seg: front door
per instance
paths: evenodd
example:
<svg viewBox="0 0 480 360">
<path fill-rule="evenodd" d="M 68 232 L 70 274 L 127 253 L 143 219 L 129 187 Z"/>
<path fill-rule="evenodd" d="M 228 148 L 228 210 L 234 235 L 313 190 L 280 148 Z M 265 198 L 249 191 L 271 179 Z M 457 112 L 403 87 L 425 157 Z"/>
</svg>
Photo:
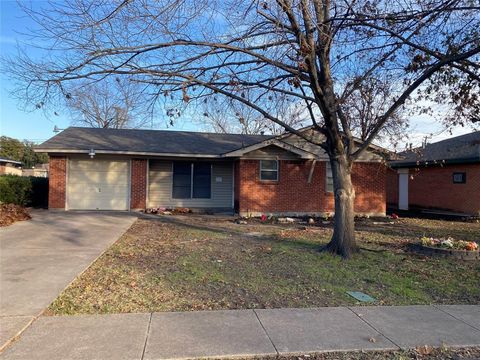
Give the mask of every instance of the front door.
<svg viewBox="0 0 480 360">
<path fill-rule="evenodd" d="M 402 172 L 398 174 L 399 178 L 399 203 L 398 205 L 400 210 L 408 210 L 409 205 L 408 202 L 408 184 L 409 178 L 408 169 L 407 172 Z"/>
</svg>

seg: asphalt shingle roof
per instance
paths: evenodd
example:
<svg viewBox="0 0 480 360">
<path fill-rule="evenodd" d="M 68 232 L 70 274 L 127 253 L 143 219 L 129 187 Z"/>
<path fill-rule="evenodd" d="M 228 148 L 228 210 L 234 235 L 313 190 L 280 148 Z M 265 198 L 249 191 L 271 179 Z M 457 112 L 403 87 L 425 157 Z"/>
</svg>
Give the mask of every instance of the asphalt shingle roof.
<svg viewBox="0 0 480 360">
<path fill-rule="evenodd" d="M 165 154 L 190 154 L 219 155 L 236 150 L 245 146 L 249 146 L 267 139 L 272 136 L 261 135 L 227 134 L 158 130 L 120 129 L 86 128 L 77 127 L 70 127 L 36 147 L 37 149 L 52 152 L 63 150 L 75 150 L 86 151 L 90 149 L 108 151 L 139 152 Z"/>
<path fill-rule="evenodd" d="M 450 163 L 455 162 L 459 163 L 464 162 L 480 162 L 480 131 L 479 131 L 455 137 L 434 143 L 428 144 L 423 149 L 422 147 L 402 152 L 397 155 L 400 160 L 390 162 L 391 166 L 396 167 L 411 165 L 415 165 L 417 163 L 426 163 L 443 162 Z"/>
</svg>

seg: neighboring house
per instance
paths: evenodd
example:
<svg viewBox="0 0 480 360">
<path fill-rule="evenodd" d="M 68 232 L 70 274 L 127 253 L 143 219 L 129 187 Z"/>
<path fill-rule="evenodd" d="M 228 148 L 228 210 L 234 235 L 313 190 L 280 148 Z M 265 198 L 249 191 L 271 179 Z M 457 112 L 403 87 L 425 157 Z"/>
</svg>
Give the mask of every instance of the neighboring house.
<svg viewBox="0 0 480 360">
<path fill-rule="evenodd" d="M 47 178 L 48 176 L 49 167 L 48 164 L 38 164 L 33 167 L 29 169 L 23 169 L 22 174 L 22 176 L 30 176 Z"/>
<path fill-rule="evenodd" d="M 300 215 L 305 214 L 319 215 L 334 211 L 334 205 L 332 179 L 327 156 L 323 150 L 289 133 L 278 136 L 249 135 L 149 130 L 103 129 L 70 127 L 37 147 L 36 151 L 49 153 L 50 174 L 49 207 L 68 210 L 79 209 L 136 210 L 157 207 L 173 208 L 178 207 L 216 211 L 235 211 L 241 215 L 278 214 Z M 380 156 L 371 149 L 353 167 L 353 180 L 356 192 L 355 209 L 357 213 L 377 215 L 385 215 L 386 199 L 385 188 L 386 168 Z"/>
<path fill-rule="evenodd" d="M 442 210 L 475 215 L 480 215 L 480 131 L 425 145 L 423 147 L 398 154 L 400 160 L 390 162 L 391 169 L 387 175 L 387 202 L 389 207 L 402 210 L 417 209 L 429 209 Z"/>
<path fill-rule="evenodd" d="M 8 174 L 21 176 L 22 174 L 22 167 L 21 169 L 22 163 L 18 161 L 16 161 L 8 158 L 2 157 L 4 158 L 0 158 L 0 175 Z"/>
</svg>

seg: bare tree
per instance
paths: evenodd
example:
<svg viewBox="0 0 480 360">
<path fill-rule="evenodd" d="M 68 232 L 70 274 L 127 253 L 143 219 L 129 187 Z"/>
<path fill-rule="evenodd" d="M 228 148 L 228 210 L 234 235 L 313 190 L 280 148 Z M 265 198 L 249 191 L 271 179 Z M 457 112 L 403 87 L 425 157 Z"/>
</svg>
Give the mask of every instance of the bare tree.
<svg viewBox="0 0 480 360">
<path fill-rule="evenodd" d="M 115 1 L 69 0 L 61 4 L 53 2 L 44 10 L 25 10 L 45 30 L 36 34 L 49 45 L 51 57 L 38 62 L 25 56 L 16 57 L 8 70 L 19 82 L 24 98 L 45 107 L 52 95 L 62 93 L 62 84 L 81 80 L 98 81 L 112 76 L 123 75 L 149 86 L 146 95 L 173 115 L 176 103 L 197 104 L 212 96 L 223 96 L 254 109 L 262 116 L 311 143 L 319 146 L 329 155 L 334 183 L 335 207 L 335 221 L 332 239 L 324 249 L 348 257 L 357 250 L 354 228 L 354 190 L 351 176 L 352 164 L 365 151 L 407 100 L 421 97 L 452 104 L 452 111 L 458 116 L 456 122 L 475 120 L 479 116 L 469 110 L 478 106 L 480 71 L 480 19 L 478 2 L 470 0 L 249 0 L 242 1 L 192 0 L 160 1 L 136 0 Z M 376 113 L 360 140 L 354 139 L 358 124 L 345 113 L 350 111 L 349 101 L 369 79 L 387 79 L 391 85 L 380 112 Z M 279 103 L 302 102 L 308 113 L 313 132 L 300 132 L 277 117 L 275 110 Z"/>
<path fill-rule="evenodd" d="M 212 101 L 205 101 L 202 107 L 203 111 L 198 118 L 202 120 L 197 121 L 209 130 L 220 133 L 264 134 L 280 134 L 284 132 L 284 127 L 266 118 L 254 109 L 242 103 L 226 98 L 221 98 L 213 97 Z M 286 106 L 277 108 L 277 116 L 284 123 L 296 129 L 300 128 L 309 123 L 308 114 L 302 103 L 290 104 Z"/>
<path fill-rule="evenodd" d="M 361 84 L 357 86 L 350 96 L 340 105 L 342 109 L 349 128 L 352 129 L 352 134 L 362 141 L 366 141 L 373 128 L 376 126 L 378 118 L 389 108 L 393 90 L 393 86 L 388 79 L 372 78 L 365 78 Z M 377 141 L 385 140 L 396 147 L 399 141 L 405 139 L 409 123 L 409 116 L 414 114 L 414 110 L 409 110 L 402 108 L 398 108 L 391 116 L 379 132 L 377 136 Z"/>
<path fill-rule="evenodd" d="M 70 110 L 72 117 L 74 123 L 90 127 L 111 128 L 138 128 L 148 126 L 152 127 L 153 117 L 148 108 L 145 98 L 138 84 L 132 83 L 126 79 L 117 77 L 112 81 L 105 81 L 92 83 L 88 82 L 84 84 L 74 84 L 66 98 L 66 107 Z"/>
</svg>

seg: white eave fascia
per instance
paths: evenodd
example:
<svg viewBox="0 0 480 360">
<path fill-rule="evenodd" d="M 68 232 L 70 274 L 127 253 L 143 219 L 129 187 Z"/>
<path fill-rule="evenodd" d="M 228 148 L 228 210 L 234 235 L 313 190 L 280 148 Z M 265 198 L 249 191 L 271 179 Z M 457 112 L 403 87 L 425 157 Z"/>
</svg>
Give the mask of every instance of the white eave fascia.
<svg viewBox="0 0 480 360">
<path fill-rule="evenodd" d="M 0 162 L 5 163 L 15 164 L 18 165 L 22 165 L 22 162 L 17 161 L 3 158 L 0 158 Z"/>
<path fill-rule="evenodd" d="M 171 153 L 142 152 L 128 151 L 99 150 L 94 149 L 95 153 L 96 154 L 121 155 L 144 156 L 152 156 L 171 157 L 194 158 L 221 158 L 223 155 L 203 154 L 193 154 Z M 42 153 L 75 154 L 87 154 L 88 156 L 90 150 L 64 149 L 38 148 L 33 151 Z"/>
<path fill-rule="evenodd" d="M 388 152 L 389 150 L 381 146 L 372 143 L 367 147 L 369 148 L 377 150 L 384 153 L 384 152 Z M 294 135 L 299 136 L 295 134 L 287 131 L 275 138 L 278 139 L 282 139 L 289 136 Z M 311 125 L 310 125 L 297 130 L 300 132 L 302 132 L 310 130 L 315 126 Z M 358 143 L 362 143 L 362 140 L 359 138 L 354 136 L 353 138 L 354 142 Z"/>
<path fill-rule="evenodd" d="M 304 159 L 316 159 L 318 156 L 314 154 L 307 151 L 301 149 L 292 145 L 281 141 L 276 138 L 273 138 L 262 141 L 262 142 L 245 147 L 239 149 L 228 153 L 223 154 L 224 157 L 240 157 L 246 154 L 246 153 L 272 145 L 277 146 L 298 155 Z"/>
</svg>

